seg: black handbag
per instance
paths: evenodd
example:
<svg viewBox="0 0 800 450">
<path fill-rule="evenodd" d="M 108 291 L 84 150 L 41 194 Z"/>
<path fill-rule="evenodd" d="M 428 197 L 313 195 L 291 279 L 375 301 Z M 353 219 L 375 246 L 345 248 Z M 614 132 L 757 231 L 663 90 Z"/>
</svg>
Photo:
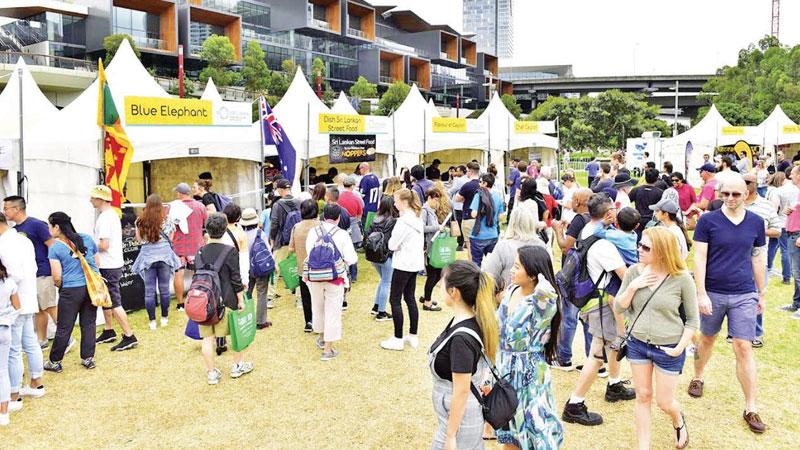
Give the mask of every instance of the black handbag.
<svg viewBox="0 0 800 450">
<path fill-rule="evenodd" d="M 495 429 L 506 429 L 516 413 L 519 401 L 515 390 L 506 379 L 506 377 L 500 377 L 495 368 L 489 361 L 484 354 L 483 357 L 489 367 L 492 374 L 495 379 L 495 383 L 488 395 L 482 395 L 475 386 L 471 383 L 471 390 L 480 403 L 482 407 L 484 419 Z"/>
<path fill-rule="evenodd" d="M 619 346 L 617 352 L 616 359 L 618 362 L 625 358 L 627 354 L 628 344 L 632 331 L 636 323 L 643 312 L 646 308 L 650 301 L 670 276 L 668 274 L 651 294 L 642 307 L 642 308 L 632 323 L 628 331 Z"/>
</svg>

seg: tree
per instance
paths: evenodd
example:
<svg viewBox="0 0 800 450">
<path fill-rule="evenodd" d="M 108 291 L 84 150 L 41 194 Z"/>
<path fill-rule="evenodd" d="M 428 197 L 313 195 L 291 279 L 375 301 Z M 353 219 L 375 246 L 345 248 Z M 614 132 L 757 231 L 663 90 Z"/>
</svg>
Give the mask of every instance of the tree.
<svg viewBox="0 0 800 450">
<path fill-rule="evenodd" d="M 268 90 L 270 86 L 270 72 L 265 61 L 265 54 L 260 45 L 255 41 L 249 41 L 243 57 L 243 66 L 241 74 L 247 90 L 254 93 L 262 93 Z"/>
<path fill-rule="evenodd" d="M 766 36 L 757 43 L 740 50 L 736 65 L 719 68 L 716 75 L 706 83 L 700 96 L 714 102 L 722 115 L 733 125 L 756 125 L 769 115 L 776 105 L 786 105 L 784 111 L 794 120 L 800 119 L 800 58 L 800 45 L 791 48 L 783 46 L 775 37 Z M 694 122 L 699 121 L 707 112 L 709 108 L 702 108 Z"/>
<path fill-rule="evenodd" d="M 207 39 L 203 44 L 200 56 L 207 62 L 207 66 L 200 72 L 200 79 L 203 83 L 207 82 L 209 78 L 213 78 L 215 82 L 218 86 L 226 86 L 234 84 L 239 81 L 240 77 L 239 73 L 229 70 L 228 66 L 232 65 L 235 61 L 235 50 L 228 37 L 224 36 L 219 36 L 214 34 Z"/>
<path fill-rule="evenodd" d="M 356 82 L 349 90 L 350 96 L 358 100 L 358 113 L 361 114 L 367 115 L 371 113 L 371 107 L 369 101 L 363 101 L 361 100 L 378 98 L 377 85 L 370 83 L 367 79 L 360 75 Z"/>
<path fill-rule="evenodd" d="M 407 84 L 401 81 L 397 81 L 392 84 L 382 96 L 379 102 L 378 114 L 383 115 L 387 115 L 401 105 L 412 88 Z"/>
<path fill-rule="evenodd" d="M 517 102 L 516 98 L 512 95 L 504 94 L 500 97 L 502 102 L 509 111 L 515 118 L 519 119 L 522 112 L 521 106 Z"/>
<path fill-rule="evenodd" d="M 559 119 L 561 141 L 564 147 L 578 150 L 606 148 L 624 148 L 626 138 L 637 137 L 646 131 L 661 131 L 662 136 L 671 136 L 671 131 L 666 122 L 658 119 L 659 107 L 647 103 L 643 94 L 625 93 L 615 90 L 609 90 L 595 97 L 566 98 L 558 97 L 551 97 L 541 104 L 528 116 L 527 120 L 552 120 Z"/>
<path fill-rule="evenodd" d="M 140 52 L 132 37 L 126 34 L 114 34 L 104 38 L 103 42 L 103 46 L 106 52 L 106 56 L 104 62 L 106 66 L 111 62 L 117 51 L 123 39 L 127 39 L 137 58 L 141 57 Z"/>
<path fill-rule="evenodd" d="M 288 59 L 282 61 L 281 66 L 283 71 L 289 79 L 289 81 L 293 79 L 296 73 L 297 69 L 297 64 L 292 60 Z"/>
</svg>

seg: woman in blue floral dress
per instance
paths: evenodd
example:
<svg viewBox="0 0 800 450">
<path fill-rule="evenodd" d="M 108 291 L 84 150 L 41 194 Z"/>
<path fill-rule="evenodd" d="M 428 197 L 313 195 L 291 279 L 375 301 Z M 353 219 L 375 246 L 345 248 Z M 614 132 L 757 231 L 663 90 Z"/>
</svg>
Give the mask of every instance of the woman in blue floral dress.
<svg viewBox="0 0 800 450">
<path fill-rule="evenodd" d="M 509 430 L 497 430 L 498 443 L 505 444 L 505 449 L 558 449 L 563 443 L 563 429 L 556 412 L 548 362 L 554 360 L 560 317 L 557 294 L 554 288 L 555 278 L 549 254 L 543 247 L 527 246 L 518 249 L 518 256 L 512 269 L 511 284 L 497 312 L 500 329 L 500 342 L 497 357 L 497 368 L 501 376 L 505 377 L 515 389 L 519 402 L 516 414 L 509 425 Z"/>
</svg>

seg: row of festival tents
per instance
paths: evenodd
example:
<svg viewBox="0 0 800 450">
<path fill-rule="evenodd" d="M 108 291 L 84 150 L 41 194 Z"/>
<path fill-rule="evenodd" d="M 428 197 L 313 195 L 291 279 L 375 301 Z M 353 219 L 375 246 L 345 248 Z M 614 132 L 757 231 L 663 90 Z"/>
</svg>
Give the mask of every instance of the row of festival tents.
<svg viewBox="0 0 800 450">
<path fill-rule="evenodd" d="M 19 168 L 20 142 L 24 149 L 24 173 L 27 179 L 26 188 L 31 214 L 41 218 L 56 210 L 63 210 L 73 217 L 79 229 L 90 229 L 94 216 L 86 195 L 97 181 L 101 159 L 101 133 L 97 124 L 98 108 L 98 84 L 97 80 L 64 109 L 58 111 L 41 91 L 21 57 L 0 97 L 0 116 L 8 119 L 0 121 L 0 147 L 8 160 L 0 194 L 16 193 L 16 174 Z M 541 133 L 518 134 L 514 126 L 516 122 L 496 94 L 479 119 L 468 119 L 470 132 L 446 133 L 433 132 L 431 123 L 439 114 L 432 102 L 427 103 L 415 84 L 406 99 L 390 117 L 366 116 L 376 127 L 377 153 L 382 155 L 385 166 L 375 171 L 384 175 L 396 173 L 398 167 L 417 165 L 425 154 L 471 148 L 496 163 L 501 174 L 504 152 L 515 149 L 540 148 L 554 165 L 558 139 Z M 199 157 L 228 158 L 252 162 L 255 168 L 263 156 L 277 156 L 274 146 L 261 146 L 261 130 L 258 122 L 246 127 L 195 126 L 127 126 L 124 112 L 125 98 L 131 96 L 167 98 L 171 97 L 145 69 L 125 40 L 106 70 L 109 87 L 134 150 L 132 163 L 170 159 Z M 343 92 L 330 109 L 314 93 L 299 69 L 286 93 L 274 109 L 275 115 L 286 131 L 296 150 L 297 179 L 294 185 L 299 187 L 302 174 L 303 160 L 317 158 L 324 163 L 330 148 L 329 135 L 319 131 L 319 114 L 357 114 Z M 211 79 L 206 86 L 201 99 L 217 102 L 222 100 Z M 241 190 L 257 190 L 260 186 L 250 178 L 252 186 L 236 186 Z M 20 141 L 20 115 L 24 124 Z M 23 105 L 20 114 L 20 86 Z M 172 193 L 162 192 L 168 199 Z"/>
</svg>

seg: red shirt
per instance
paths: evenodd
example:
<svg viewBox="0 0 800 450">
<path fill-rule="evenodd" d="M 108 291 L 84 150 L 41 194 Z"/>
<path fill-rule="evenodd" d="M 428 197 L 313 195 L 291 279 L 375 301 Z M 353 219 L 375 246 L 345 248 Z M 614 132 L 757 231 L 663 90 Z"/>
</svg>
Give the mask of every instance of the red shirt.
<svg viewBox="0 0 800 450">
<path fill-rule="evenodd" d="M 205 245 L 203 238 L 203 233 L 204 227 L 207 217 L 207 208 L 201 203 L 192 199 L 182 200 L 192 211 L 187 218 L 189 232 L 185 233 L 177 226 L 173 240 L 173 247 L 177 256 L 193 258 L 199 249 Z"/>
<path fill-rule="evenodd" d="M 343 208 L 345 209 L 350 217 L 361 217 L 363 214 L 363 201 L 358 195 L 351 191 L 344 190 L 340 195 L 337 203 Z"/>
<path fill-rule="evenodd" d="M 696 194 L 694 189 L 689 185 L 684 182 L 680 188 L 675 188 L 678 193 L 679 199 L 679 206 L 682 211 L 687 211 L 691 206 L 693 204 L 697 202 Z"/>
</svg>

